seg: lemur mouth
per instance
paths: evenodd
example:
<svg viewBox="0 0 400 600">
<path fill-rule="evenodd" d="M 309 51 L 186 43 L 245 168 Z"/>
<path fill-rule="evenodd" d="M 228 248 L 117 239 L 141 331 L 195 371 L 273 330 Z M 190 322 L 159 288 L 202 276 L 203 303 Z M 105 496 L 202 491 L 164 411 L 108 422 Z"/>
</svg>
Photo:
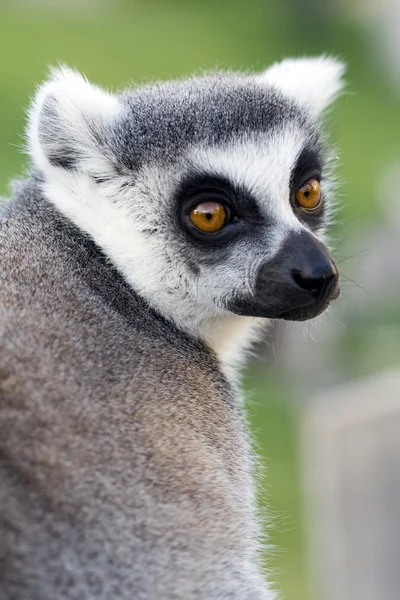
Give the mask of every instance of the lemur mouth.
<svg viewBox="0 0 400 600">
<path fill-rule="evenodd" d="M 302 295 L 297 294 L 289 299 L 284 297 L 280 302 L 269 302 L 262 298 L 261 299 L 249 298 L 236 302 L 230 305 L 230 310 L 236 314 L 272 319 L 279 319 L 291 321 L 303 321 L 315 318 L 325 312 L 332 302 L 340 297 L 340 286 L 337 284 L 332 286 L 328 293 L 321 298 L 316 298 L 310 299 Z"/>
<path fill-rule="evenodd" d="M 325 312 L 330 305 L 331 302 L 339 298 L 341 291 L 338 282 L 330 291 L 329 295 L 319 301 L 315 301 L 306 305 L 295 307 L 278 314 L 275 318 L 291 321 L 303 321 L 315 318 Z"/>
<path fill-rule="evenodd" d="M 280 314 L 276 318 L 289 321 L 304 321 L 312 319 L 320 315 L 327 310 L 330 304 L 330 301 L 325 301 L 320 303 L 291 309 Z M 337 299 L 340 294 L 340 289 L 338 289 L 338 294 L 331 300 Z"/>
</svg>

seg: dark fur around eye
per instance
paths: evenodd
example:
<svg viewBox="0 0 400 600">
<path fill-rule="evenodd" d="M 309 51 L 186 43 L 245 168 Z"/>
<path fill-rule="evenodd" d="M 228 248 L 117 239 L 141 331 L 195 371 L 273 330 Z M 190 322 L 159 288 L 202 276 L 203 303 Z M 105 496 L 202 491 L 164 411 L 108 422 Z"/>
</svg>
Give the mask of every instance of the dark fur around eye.
<svg viewBox="0 0 400 600">
<path fill-rule="evenodd" d="M 308 211 L 301 208 L 296 201 L 296 191 L 310 179 L 316 179 L 320 182 L 322 178 L 323 166 L 322 150 L 317 141 L 314 145 L 305 146 L 301 152 L 292 170 L 290 182 L 290 200 L 293 210 L 298 218 L 312 229 L 318 229 L 323 225 L 325 212 L 325 205 L 323 197 L 319 207 L 312 211 Z"/>
<path fill-rule="evenodd" d="M 248 192 L 234 186 L 225 178 L 201 174 L 192 174 L 183 181 L 176 195 L 176 204 L 179 220 L 183 229 L 194 243 L 210 246 L 226 245 L 251 228 L 260 228 L 265 219 L 261 216 L 257 204 Z M 228 223 L 220 231 L 211 234 L 198 231 L 191 223 L 189 217 L 190 212 L 200 203 L 211 200 L 218 202 L 225 206 L 230 215 Z"/>
</svg>

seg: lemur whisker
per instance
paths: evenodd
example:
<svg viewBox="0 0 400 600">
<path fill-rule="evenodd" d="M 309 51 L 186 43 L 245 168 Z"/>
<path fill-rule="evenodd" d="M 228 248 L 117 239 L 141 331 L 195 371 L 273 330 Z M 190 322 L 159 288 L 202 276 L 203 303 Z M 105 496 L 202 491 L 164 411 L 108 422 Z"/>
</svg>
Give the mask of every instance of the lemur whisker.
<svg viewBox="0 0 400 600">
<path fill-rule="evenodd" d="M 353 224 L 346 233 L 343 237 L 341 241 L 335 246 L 331 249 L 332 253 L 334 253 L 338 251 L 344 244 L 346 244 L 350 237 L 355 227 L 355 224 Z"/>
<path fill-rule="evenodd" d="M 350 254 L 344 257 L 340 257 L 338 261 L 337 258 L 335 262 L 339 265 L 342 264 L 347 261 L 356 257 L 363 253 L 367 252 L 369 249 L 370 248 L 366 248 L 358 251 L 353 252 Z"/>
<path fill-rule="evenodd" d="M 356 286 L 368 295 L 371 296 L 371 293 L 360 284 L 351 278 L 341 273 L 339 277 L 344 278 Z"/>
</svg>

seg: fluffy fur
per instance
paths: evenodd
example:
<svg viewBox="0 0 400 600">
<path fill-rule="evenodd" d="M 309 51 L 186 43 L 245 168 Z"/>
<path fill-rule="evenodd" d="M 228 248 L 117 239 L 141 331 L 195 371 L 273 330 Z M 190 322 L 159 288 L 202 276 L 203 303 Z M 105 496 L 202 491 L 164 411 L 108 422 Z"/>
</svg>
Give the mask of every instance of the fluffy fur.
<svg viewBox="0 0 400 600">
<path fill-rule="evenodd" d="M 235 380 L 236 367 L 265 319 L 259 317 L 260 272 L 269 313 L 278 314 L 290 295 L 280 277 L 284 262 L 303 253 L 327 253 L 321 242 L 332 197 L 332 180 L 319 118 L 341 88 L 342 65 L 324 58 L 282 62 L 261 75 L 217 74 L 135 88 L 116 95 L 105 92 L 71 70 L 61 67 L 38 91 L 29 114 L 28 145 L 33 165 L 31 178 L 15 187 L 13 201 L 1 211 L 0 252 L 2 264 L 0 357 L 0 536 L 2 540 L 0 595 L 17 600 L 44 600 L 81 598 L 231 600 L 270 600 L 274 595 L 261 576 L 259 533 L 252 480 L 252 463 Z M 241 233 L 227 243 L 199 242 L 188 231 L 184 212 L 189 192 L 200 181 L 211 182 L 233 196 L 243 214 Z M 294 209 L 290 199 L 301 175 L 317 165 L 321 175 L 321 187 L 327 209 L 308 216 Z M 276 294 L 282 294 L 281 309 Z"/>
<path fill-rule="evenodd" d="M 275 215 L 277 225 L 267 241 L 269 257 L 277 251 L 285 238 L 302 227 L 287 201 L 290 175 L 297 156 L 305 144 L 319 145 L 318 117 L 336 96 L 341 86 L 342 64 L 324 57 L 319 59 L 287 60 L 256 76 L 223 74 L 144 87 L 113 96 L 91 85 L 78 74 L 65 68 L 53 72 L 51 80 L 40 88 L 30 113 L 28 133 L 29 148 L 34 164 L 46 172 L 44 195 L 75 223 L 94 238 L 134 288 L 155 308 L 182 328 L 210 342 L 216 350 L 213 332 L 228 323 L 227 332 L 233 330 L 223 302 L 238 286 L 252 288 L 252 277 L 258 266 L 253 247 L 247 247 L 252 262 L 244 261 L 240 269 L 235 256 L 230 264 L 226 259 L 220 269 L 214 262 L 213 269 L 202 268 L 200 275 L 193 275 L 187 267 L 188 246 L 173 235 L 173 224 L 169 223 L 174 192 L 183 178 L 194 171 L 217 173 L 253 191 L 262 211 L 269 216 Z M 323 179 L 324 191 L 329 192 L 329 171 Z M 265 244 L 259 260 L 265 260 Z M 232 355 L 232 343 L 224 342 Z M 237 350 L 240 355 L 242 345 L 238 339 Z"/>
</svg>

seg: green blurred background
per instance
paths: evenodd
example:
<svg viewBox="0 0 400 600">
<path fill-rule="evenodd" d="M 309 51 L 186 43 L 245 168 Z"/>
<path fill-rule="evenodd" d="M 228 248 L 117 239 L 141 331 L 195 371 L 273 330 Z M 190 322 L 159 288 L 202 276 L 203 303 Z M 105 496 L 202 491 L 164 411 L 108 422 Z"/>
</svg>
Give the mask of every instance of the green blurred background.
<svg viewBox="0 0 400 600">
<path fill-rule="evenodd" d="M 344 248 L 349 240 L 362 238 L 364 232 L 385 221 L 381 190 L 387 169 L 400 155 L 400 100 L 396 80 L 385 57 L 384 29 L 379 29 L 370 2 L 318 2 L 311 0 L 186 1 L 182 0 L 49 1 L 31 0 L 7 2 L 0 0 L 0 193 L 6 194 L 9 179 L 23 173 L 27 160 L 22 151 L 25 110 L 37 84 L 46 76 L 49 65 L 64 62 L 84 72 L 90 80 L 112 88 L 119 88 L 129 83 L 176 77 L 216 67 L 220 68 L 261 70 L 274 61 L 290 55 L 332 53 L 347 62 L 347 92 L 338 102 L 328 124 L 334 143 L 340 147 L 341 213 L 332 238 Z M 286 600 L 303 600 L 307 599 L 306 546 L 302 516 L 300 455 L 298 439 L 299 423 L 304 402 L 317 386 L 318 373 L 305 370 L 298 374 L 280 365 L 279 343 L 273 342 L 276 358 L 267 344 L 261 350 L 266 359 L 252 366 L 246 378 L 249 418 L 266 472 L 261 479 L 260 504 L 268 507 L 270 540 L 275 548 L 267 560 L 273 579 Z M 400 346 L 398 336 L 391 340 L 391 352 L 369 351 L 369 337 L 392 322 L 398 327 L 400 315 L 396 307 L 370 311 L 375 317 L 366 334 L 365 322 L 372 320 L 367 309 L 361 315 L 357 309 L 345 309 L 354 301 L 351 293 L 343 295 L 341 321 L 346 321 L 346 328 L 329 339 L 336 371 L 335 380 L 347 378 L 395 362 Z M 362 241 L 353 244 L 356 250 L 364 250 Z M 304 352 L 308 352 L 310 341 L 305 339 Z M 350 259 L 345 265 L 353 276 Z M 388 347 L 384 337 L 382 347 Z"/>
</svg>

